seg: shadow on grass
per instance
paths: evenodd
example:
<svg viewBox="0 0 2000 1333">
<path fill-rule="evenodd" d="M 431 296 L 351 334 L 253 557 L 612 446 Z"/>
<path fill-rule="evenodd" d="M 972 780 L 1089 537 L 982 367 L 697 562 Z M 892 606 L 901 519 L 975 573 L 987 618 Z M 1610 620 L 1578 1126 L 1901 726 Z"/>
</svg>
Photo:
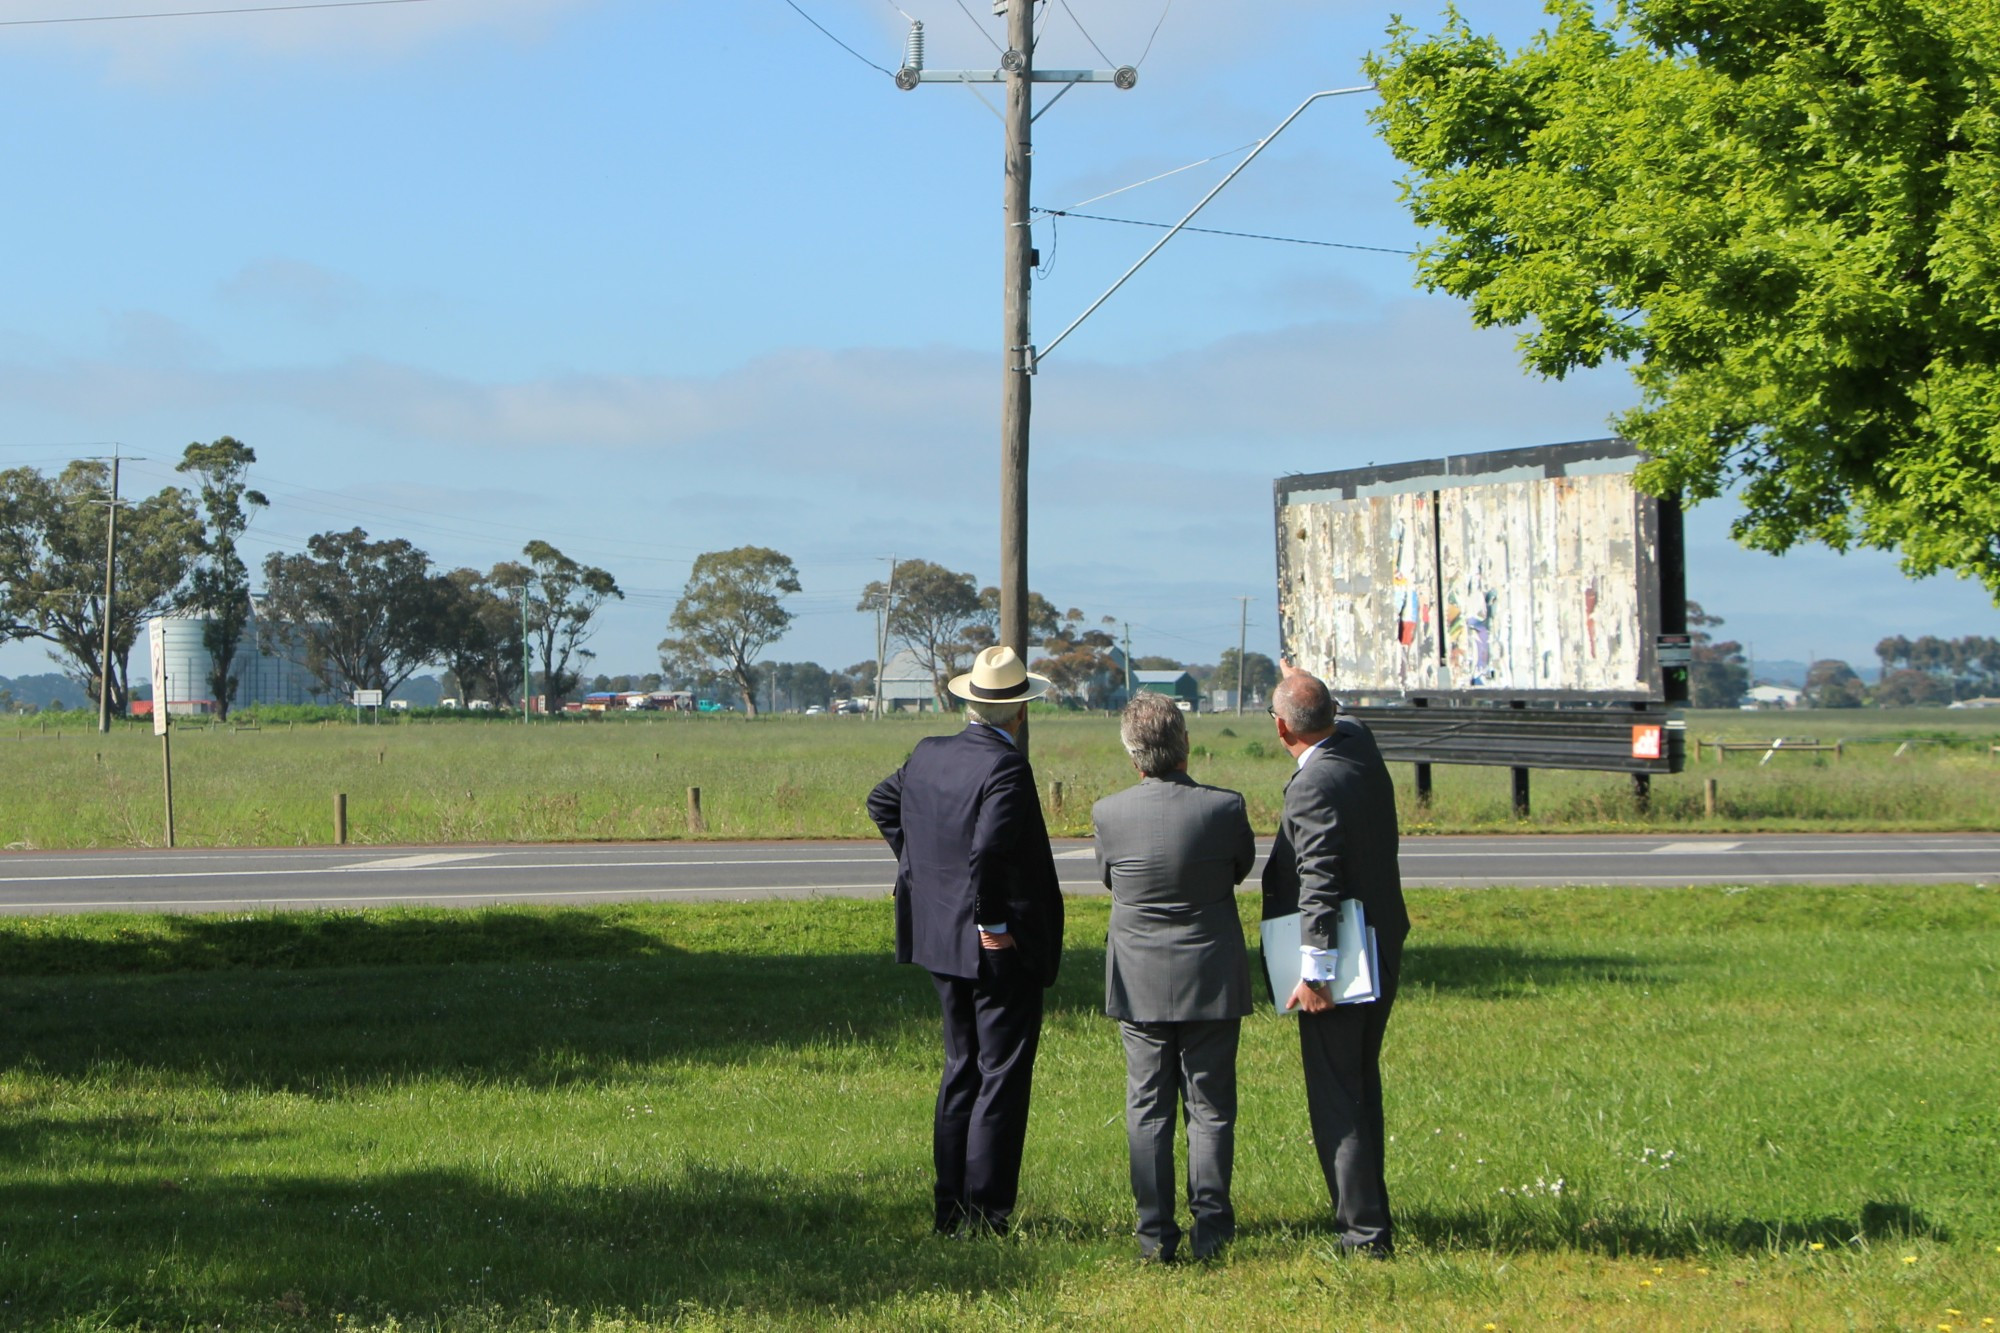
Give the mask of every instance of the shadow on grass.
<svg viewBox="0 0 2000 1333">
<path fill-rule="evenodd" d="M 1025 1286 L 1068 1256 L 1014 1240 L 942 1241 L 929 1237 L 927 1206 L 902 1196 L 903 1181 L 843 1188 L 775 1173 L 693 1166 L 621 1184 L 588 1184 L 519 1193 L 458 1172 L 412 1172 L 355 1179 L 203 1180 L 0 1189 L 0 1287 L 13 1303 L 5 1318 L 33 1323 L 116 1309 L 118 1324 L 172 1327 L 213 1321 L 236 1327 L 298 1318 L 328 1328 L 337 1312 L 365 1320 L 482 1311 L 488 1324 L 544 1326 L 554 1310 L 621 1310 L 673 1322 L 683 1303 L 779 1317 L 862 1311 L 902 1293 L 924 1291 L 971 1293 Z"/>
<path fill-rule="evenodd" d="M 1633 957 L 1530 949 L 1502 945 L 1428 943 L 1418 938 L 1404 947 L 1400 986 L 1405 992 L 1418 988 L 1474 998 L 1512 998 L 1550 990 L 1602 986 L 1666 987 L 1678 981 L 1672 974 Z"/>
<path fill-rule="evenodd" d="M 671 951 L 657 931 L 642 930 L 605 912 L 488 910 L 452 914 L 387 910 L 364 912 L 269 912 L 244 916 L 164 915 L 133 918 L 106 931 L 89 923 L 74 931 L 60 918 L 19 924 L 0 932 L 0 976 L 84 976 L 485 962 L 513 959 L 595 959 L 648 957 Z"/>
<path fill-rule="evenodd" d="M 1820 1243 L 1831 1250 L 1857 1244 L 1922 1238 L 1943 1243 L 1952 1239 L 1947 1230 L 1907 1203 L 1865 1202 L 1858 1216 L 1747 1218 L 1697 1214 L 1667 1219 L 1618 1210 L 1555 1208 L 1512 1215 L 1489 1211 L 1416 1211 L 1398 1214 L 1398 1226 L 1404 1236 L 1436 1250 L 1473 1249 L 1504 1251 L 1584 1251 L 1611 1256 L 1683 1258 L 1718 1252 L 1748 1254 Z"/>
</svg>

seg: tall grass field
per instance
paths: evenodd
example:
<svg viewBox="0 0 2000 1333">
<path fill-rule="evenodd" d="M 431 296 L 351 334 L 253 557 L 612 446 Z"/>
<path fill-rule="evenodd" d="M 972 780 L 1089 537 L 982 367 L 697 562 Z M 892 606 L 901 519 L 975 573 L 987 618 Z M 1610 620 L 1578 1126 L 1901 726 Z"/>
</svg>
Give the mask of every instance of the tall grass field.
<svg viewBox="0 0 2000 1333">
<path fill-rule="evenodd" d="M 1399 1255 L 1388 1263 L 1340 1258 L 1309 1142 L 1293 1020 L 1262 1012 L 1245 1023 L 1235 1191 L 1242 1236 L 1219 1262 L 1162 1269 L 1137 1264 L 1122 1125 L 1123 1053 L 1101 1006 L 1105 902 L 1072 902 L 1069 948 L 1040 1053 L 1018 1229 L 1006 1239 L 954 1243 L 929 1236 L 929 1119 L 939 1059 L 935 1000 L 922 972 L 890 964 L 887 902 L 637 905 L 581 910 L 8 919 L 0 922 L 0 1327 L 37 1330 L 1018 1329 L 1979 1329 L 2000 1317 L 2000 889 L 1967 887 L 1425 891 L 1411 895 L 1416 924 L 1384 1063 Z"/>
<path fill-rule="evenodd" d="M 334 796 L 347 795 L 351 840 L 368 844 L 631 839 L 873 837 L 862 801 L 923 735 L 959 725 L 949 718 L 691 717 L 654 714 L 594 721 L 387 723 L 262 721 L 253 728 L 177 726 L 172 746 L 177 843 L 187 846 L 303 845 L 332 839 Z M 1506 769 L 1438 767 L 1432 804 L 1416 804 L 1410 765 L 1396 765 L 1405 831 L 1564 830 L 1996 829 L 2000 818 L 2000 717 L 1978 712 L 1935 710 L 1690 714 L 1688 771 L 1656 780 L 1643 810 L 1620 774 L 1535 772 L 1530 819 L 1515 820 Z M 154 847 L 165 839 L 161 744 L 142 723 L 99 736 L 91 718 L 0 720 L 0 848 Z M 1045 713 L 1034 719 L 1032 753 L 1054 833 L 1087 834 L 1091 802 L 1132 780 L 1112 717 Z M 1245 792 L 1257 828 L 1272 831 L 1289 762 L 1263 713 L 1192 718 L 1194 776 Z M 1839 756 L 1823 751 L 1695 757 L 1695 739 L 1769 740 L 1802 736 L 1845 745 Z M 690 823 L 688 788 L 701 788 L 703 824 Z M 1704 780 L 1718 782 L 1717 813 L 1706 814 Z"/>
</svg>

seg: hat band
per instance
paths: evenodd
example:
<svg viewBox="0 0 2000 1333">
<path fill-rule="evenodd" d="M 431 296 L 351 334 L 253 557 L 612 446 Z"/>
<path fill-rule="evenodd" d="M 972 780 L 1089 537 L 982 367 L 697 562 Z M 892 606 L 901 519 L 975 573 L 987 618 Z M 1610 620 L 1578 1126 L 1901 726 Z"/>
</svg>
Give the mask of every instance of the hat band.
<svg viewBox="0 0 2000 1333">
<path fill-rule="evenodd" d="M 969 681 L 966 687 L 971 694 L 981 700 L 994 701 L 1002 701 L 1025 694 L 1030 686 L 1025 676 L 1019 683 L 999 688 L 988 688 Z"/>
</svg>

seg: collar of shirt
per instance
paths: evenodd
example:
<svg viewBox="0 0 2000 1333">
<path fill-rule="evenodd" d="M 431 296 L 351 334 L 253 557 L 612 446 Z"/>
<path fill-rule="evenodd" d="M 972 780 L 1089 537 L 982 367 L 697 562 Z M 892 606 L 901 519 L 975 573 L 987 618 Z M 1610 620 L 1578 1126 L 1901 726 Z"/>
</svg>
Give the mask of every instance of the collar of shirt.
<svg viewBox="0 0 2000 1333">
<path fill-rule="evenodd" d="M 1297 759 L 1296 769 L 1302 769 L 1311 760 L 1332 737 L 1330 732 L 1329 735 L 1300 753 Z"/>
<path fill-rule="evenodd" d="M 1017 745 L 1012 733 L 975 717 L 968 719 L 968 725 L 974 727 L 982 727 L 999 735 L 1011 746 Z"/>
</svg>

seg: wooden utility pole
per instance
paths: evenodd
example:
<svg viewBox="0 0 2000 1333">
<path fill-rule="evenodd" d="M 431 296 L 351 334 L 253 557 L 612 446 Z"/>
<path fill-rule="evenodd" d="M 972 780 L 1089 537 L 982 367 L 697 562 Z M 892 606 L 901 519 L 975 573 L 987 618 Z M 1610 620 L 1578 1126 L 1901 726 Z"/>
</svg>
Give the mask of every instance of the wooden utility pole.
<svg viewBox="0 0 2000 1333">
<path fill-rule="evenodd" d="M 111 483 L 107 519 L 106 567 L 102 611 L 102 629 L 99 683 L 99 707 L 98 730 L 102 735 L 110 731 L 110 703 L 109 696 L 113 631 L 112 619 L 115 569 L 120 458 L 115 452 L 111 462 Z M 163 708 L 166 701 L 155 699 L 155 708 Z"/>
<path fill-rule="evenodd" d="M 1236 714 L 1240 717 L 1244 711 L 1244 699 L 1246 676 L 1247 616 L 1247 606 L 1254 598 L 1246 595 L 1242 595 L 1237 598 L 1240 604 L 1238 676 L 1237 687 Z"/>
<path fill-rule="evenodd" d="M 1001 498 L 1001 556 L 1000 641 L 1026 660 L 1028 624 L 1028 492 L 1032 359 L 1030 314 L 1032 259 L 1030 192 L 1032 142 L 1033 4 L 1025 0 L 1011 0 L 1007 8 L 1009 58 L 1002 62 L 1008 73 L 1005 113 L 1003 363 Z"/>
</svg>

